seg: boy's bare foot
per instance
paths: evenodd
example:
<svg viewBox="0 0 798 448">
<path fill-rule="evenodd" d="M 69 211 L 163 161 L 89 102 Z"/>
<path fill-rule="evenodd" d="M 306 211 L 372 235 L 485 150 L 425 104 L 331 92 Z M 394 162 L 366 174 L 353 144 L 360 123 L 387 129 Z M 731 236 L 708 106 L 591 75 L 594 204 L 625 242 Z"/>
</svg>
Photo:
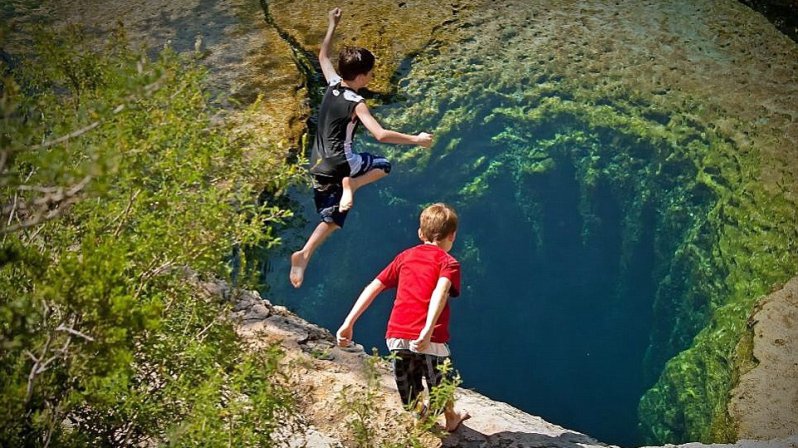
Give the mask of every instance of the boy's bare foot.
<svg viewBox="0 0 798 448">
<path fill-rule="evenodd" d="M 455 412 L 454 411 L 445 413 L 446 422 L 445 423 L 445 427 L 446 431 L 451 433 L 457 430 L 462 423 L 467 420 L 471 417 L 469 413 L 465 411 L 461 412 Z"/>
<path fill-rule="evenodd" d="M 299 288 L 303 283 L 305 267 L 306 268 L 309 260 L 305 257 L 303 251 L 296 251 L 291 256 L 291 266 L 289 278 L 291 283 L 295 288 Z"/>
<path fill-rule="evenodd" d="M 345 211 L 350 210 L 353 206 L 353 191 L 349 188 L 343 188 L 340 202 L 339 203 L 339 211 Z"/>
</svg>

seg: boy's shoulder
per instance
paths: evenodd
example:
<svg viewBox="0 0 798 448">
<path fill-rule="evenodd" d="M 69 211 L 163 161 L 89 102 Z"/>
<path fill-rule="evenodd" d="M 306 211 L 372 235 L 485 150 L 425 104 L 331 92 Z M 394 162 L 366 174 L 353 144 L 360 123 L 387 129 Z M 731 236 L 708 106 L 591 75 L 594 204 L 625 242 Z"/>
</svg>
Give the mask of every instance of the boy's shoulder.
<svg viewBox="0 0 798 448">
<path fill-rule="evenodd" d="M 396 256 L 397 259 L 402 258 L 420 258 L 427 259 L 431 261 L 443 261 L 449 264 L 454 263 L 459 265 L 459 261 L 451 254 L 436 246 L 427 244 L 421 244 L 407 248 Z"/>
<path fill-rule="evenodd" d="M 329 80 L 327 88 L 327 92 L 331 94 L 334 97 L 341 97 L 350 102 L 357 103 L 365 101 L 365 98 L 353 90 L 342 85 L 343 79 L 337 75 Z"/>
<path fill-rule="evenodd" d="M 365 101 L 364 97 L 349 89 L 343 89 L 343 95 L 344 99 L 350 102 L 357 103 L 359 103 Z"/>
</svg>

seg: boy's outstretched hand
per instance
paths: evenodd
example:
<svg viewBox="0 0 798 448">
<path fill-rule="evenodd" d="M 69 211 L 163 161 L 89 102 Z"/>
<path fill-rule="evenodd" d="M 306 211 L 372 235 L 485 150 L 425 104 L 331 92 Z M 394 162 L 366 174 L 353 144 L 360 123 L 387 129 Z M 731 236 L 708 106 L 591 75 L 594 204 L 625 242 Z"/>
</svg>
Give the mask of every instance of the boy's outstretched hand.
<svg viewBox="0 0 798 448">
<path fill-rule="evenodd" d="M 342 14 L 342 10 L 341 9 L 336 7 L 329 11 L 328 16 L 329 20 L 329 24 L 333 26 L 337 26 L 337 25 L 340 20 Z"/>
<path fill-rule="evenodd" d="M 338 330 L 336 334 L 337 343 L 339 347 L 347 347 L 352 344 L 353 328 L 350 326 L 342 325 Z"/>
<path fill-rule="evenodd" d="M 415 136 L 416 142 L 416 144 L 425 148 L 429 148 L 432 144 L 432 138 L 433 138 L 432 134 L 426 133 L 427 132 L 422 132 Z"/>
</svg>

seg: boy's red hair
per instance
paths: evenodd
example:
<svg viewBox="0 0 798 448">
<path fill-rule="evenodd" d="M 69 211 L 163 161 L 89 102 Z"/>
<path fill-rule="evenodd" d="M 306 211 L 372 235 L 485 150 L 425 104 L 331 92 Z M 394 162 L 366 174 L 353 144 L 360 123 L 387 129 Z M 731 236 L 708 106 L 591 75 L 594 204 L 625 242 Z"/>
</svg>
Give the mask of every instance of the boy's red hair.
<svg viewBox="0 0 798 448">
<path fill-rule="evenodd" d="M 425 241 L 432 242 L 440 241 L 451 235 L 457 230 L 458 222 L 458 216 L 454 209 L 448 205 L 443 203 L 435 203 L 425 208 L 420 215 L 420 230 Z"/>
</svg>

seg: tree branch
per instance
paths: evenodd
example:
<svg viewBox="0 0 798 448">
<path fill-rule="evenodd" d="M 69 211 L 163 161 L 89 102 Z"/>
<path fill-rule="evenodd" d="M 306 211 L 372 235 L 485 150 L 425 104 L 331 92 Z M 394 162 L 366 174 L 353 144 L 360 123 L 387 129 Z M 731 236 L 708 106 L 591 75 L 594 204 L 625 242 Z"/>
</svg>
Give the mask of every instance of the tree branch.
<svg viewBox="0 0 798 448">
<path fill-rule="evenodd" d="M 104 120 L 97 120 L 89 125 L 58 138 L 36 145 L 31 148 L 33 150 L 38 150 L 43 149 L 63 143 L 69 140 L 85 134 L 101 125 Z M 126 108 L 125 104 L 120 104 L 113 109 L 112 114 L 118 114 Z"/>
<path fill-rule="evenodd" d="M 16 210 L 18 198 L 18 194 L 16 193 L 15 192 L 13 202 L 9 213 L 9 217 L 7 222 L 6 227 L 10 226 L 13 220 Z"/>
<path fill-rule="evenodd" d="M 32 397 L 33 392 L 33 388 L 36 376 L 40 373 L 39 369 L 41 364 L 41 360 L 47 353 L 52 340 L 51 334 L 48 334 L 47 339 L 43 348 L 41 357 L 37 358 L 31 353 L 26 351 L 29 357 L 34 360 L 34 363 L 29 374 L 28 379 L 25 402 L 27 405 Z"/>
<path fill-rule="evenodd" d="M 140 275 L 141 280 L 134 294 L 134 300 L 137 300 L 140 295 L 145 287 L 149 282 L 153 278 L 160 274 L 169 270 L 174 265 L 174 261 L 170 260 L 160 265 L 160 266 L 149 269 Z M 157 262 L 155 259 L 151 265 Z"/>
<path fill-rule="evenodd" d="M 73 335 L 78 336 L 92 343 L 95 339 L 83 333 L 72 328 L 67 327 L 62 324 L 56 328 L 56 331 L 64 331 Z"/>
<path fill-rule="evenodd" d="M 195 336 L 195 340 L 201 343 L 204 339 L 204 335 L 207 331 L 212 326 L 216 323 L 217 319 L 218 318 L 215 318 L 207 325 Z"/>
<path fill-rule="evenodd" d="M 126 209 L 113 221 L 119 221 L 113 233 L 114 238 L 118 237 L 119 233 L 120 233 L 126 219 L 129 214 L 133 204 L 138 196 L 141 192 L 140 188 L 134 192 L 127 204 Z"/>
<path fill-rule="evenodd" d="M 98 120 L 85 127 L 53 140 L 47 141 L 41 144 L 33 146 L 31 149 L 35 150 L 44 149 L 58 144 L 63 143 L 73 138 L 78 137 L 98 127 L 102 122 L 101 120 Z"/>
<path fill-rule="evenodd" d="M 66 189 L 63 187 L 56 187 L 50 192 L 41 197 L 34 200 L 33 205 L 37 207 L 29 214 L 27 220 L 15 225 L 8 225 L 0 229 L 0 233 L 8 233 L 37 225 L 61 215 L 70 205 L 78 201 L 78 195 L 88 184 L 92 177 L 90 175 L 85 177 L 78 183 Z M 17 209 L 26 211 L 30 209 L 28 205 L 23 202 L 13 206 Z M 32 187 L 20 186 L 19 190 L 32 190 L 40 187 Z M 3 209 L 3 213 L 12 210 L 10 206 Z M 47 189 L 41 189 L 38 191 L 43 191 Z"/>
</svg>

